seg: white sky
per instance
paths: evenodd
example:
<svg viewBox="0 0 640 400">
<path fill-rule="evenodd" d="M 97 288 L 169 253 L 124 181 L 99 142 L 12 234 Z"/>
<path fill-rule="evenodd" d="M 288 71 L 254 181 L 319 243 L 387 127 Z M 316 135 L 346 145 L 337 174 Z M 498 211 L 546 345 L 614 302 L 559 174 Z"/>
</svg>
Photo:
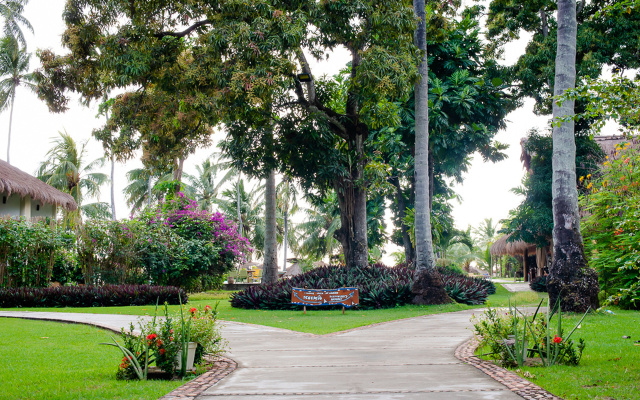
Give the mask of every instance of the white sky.
<svg viewBox="0 0 640 400">
<path fill-rule="evenodd" d="M 534 102 L 528 99 L 524 106 L 508 115 L 507 128 L 496 137 L 498 141 L 509 144 L 508 158 L 496 164 L 485 164 L 479 156 L 474 157 L 472 164 L 463 184 L 454 187 L 463 200 L 461 204 L 455 204 L 453 213 L 457 227 L 464 229 L 468 225 L 476 226 L 485 218 L 492 218 L 495 222 L 508 216 L 508 211 L 518 205 L 521 199 L 509 190 L 519 185 L 524 172 L 520 159 L 520 140 L 533 127 L 546 129 L 548 118 L 535 116 L 532 111 Z M 85 108 L 72 98 L 69 110 L 64 114 L 51 114 L 44 103 L 33 94 L 21 87 L 16 96 L 12 132 L 11 157 L 12 165 L 33 174 L 51 146 L 51 140 L 60 131 L 66 130 L 77 141 L 88 140 L 88 161 L 104 155 L 101 144 L 91 138 L 91 131 L 103 123 L 104 119 L 96 119 L 97 107 Z M 64 30 L 64 24 L 61 16 L 65 0 L 31 0 L 25 10 L 25 16 L 34 27 L 35 35 L 25 32 L 28 43 L 28 51 L 34 52 L 38 49 L 52 49 L 59 55 L 62 51 L 60 37 Z M 124 164 L 116 164 L 115 177 L 116 207 L 118 219 L 130 214 L 122 192 L 126 184 L 125 172 L 142 165 L 137 159 Z M 335 52 L 328 61 L 314 67 L 314 75 L 338 73 L 346 61 L 346 53 Z M 0 158 L 6 161 L 6 153 L 9 112 L 5 111 L 0 116 Z M 505 63 L 513 63 L 524 51 L 526 40 L 521 40 L 510 45 L 505 55 Z M 213 148 L 200 150 L 185 162 L 185 172 L 195 172 L 194 166 L 213 152 Z M 110 202 L 109 186 L 104 186 L 100 201 Z M 34 53 L 30 69 L 36 69 L 39 63 Z M 220 138 L 221 133 L 216 133 L 213 139 L 216 143 Z M 103 172 L 109 174 L 109 169 L 106 165 Z M 397 251 L 389 247 L 388 251 Z M 393 263 L 387 258 L 388 264 Z"/>
</svg>

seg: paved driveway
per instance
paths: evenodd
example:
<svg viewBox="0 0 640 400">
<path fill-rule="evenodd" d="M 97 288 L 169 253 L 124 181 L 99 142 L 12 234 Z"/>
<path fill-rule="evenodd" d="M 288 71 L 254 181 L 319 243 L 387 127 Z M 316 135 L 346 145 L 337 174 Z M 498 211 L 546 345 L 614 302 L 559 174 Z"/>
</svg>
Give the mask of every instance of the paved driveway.
<svg viewBox="0 0 640 400">
<path fill-rule="evenodd" d="M 464 364 L 454 357 L 454 350 L 471 336 L 469 319 L 474 311 L 465 311 L 400 320 L 340 333 L 320 336 L 261 326 L 228 322 L 223 323 L 222 334 L 230 342 L 228 356 L 238 363 L 237 370 L 199 396 L 199 400 L 223 400 L 227 399 L 274 400 L 302 399 L 307 400 L 374 400 L 488 399 L 505 400 L 521 398 L 474 367 Z M 0 312 L 0 316 L 23 317 L 86 323 L 117 330 L 133 321 L 137 317 L 114 315 L 25 312 Z"/>
</svg>

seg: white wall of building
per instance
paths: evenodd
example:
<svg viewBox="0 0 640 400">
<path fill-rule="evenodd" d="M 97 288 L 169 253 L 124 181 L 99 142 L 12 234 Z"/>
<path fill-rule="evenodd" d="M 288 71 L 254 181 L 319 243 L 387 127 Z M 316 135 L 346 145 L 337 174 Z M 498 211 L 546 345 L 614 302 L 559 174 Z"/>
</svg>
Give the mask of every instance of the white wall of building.
<svg viewBox="0 0 640 400">
<path fill-rule="evenodd" d="M 21 198 L 19 194 L 13 193 L 11 195 L 7 195 L 7 193 L 0 193 L 0 217 L 17 217 L 24 216 L 28 218 L 35 217 L 55 217 L 56 207 L 50 204 L 44 204 L 37 200 L 33 200 L 28 196 Z"/>
<path fill-rule="evenodd" d="M 5 193 L 0 193 L 1 200 L 0 203 L 0 216 L 20 217 L 20 209 L 21 199 L 19 195 L 15 194 L 10 195 L 10 196 Z"/>
</svg>

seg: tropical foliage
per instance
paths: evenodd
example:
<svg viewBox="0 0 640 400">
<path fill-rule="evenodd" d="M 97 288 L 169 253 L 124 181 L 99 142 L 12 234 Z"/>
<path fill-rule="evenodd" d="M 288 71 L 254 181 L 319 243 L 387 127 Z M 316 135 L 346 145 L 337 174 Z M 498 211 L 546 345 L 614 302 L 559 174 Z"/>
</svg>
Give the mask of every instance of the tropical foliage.
<svg viewBox="0 0 640 400">
<path fill-rule="evenodd" d="M 0 218 L 0 286 L 17 287 L 29 287 L 46 286 L 53 280 L 63 283 L 110 284 L 139 284 L 151 282 L 156 285 L 172 285 L 195 290 L 211 289 L 221 285 L 224 276 L 236 263 L 244 262 L 251 251 L 248 241 L 238 235 L 235 224 L 225 219 L 222 214 L 198 210 L 198 204 L 180 194 L 152 208 L 147 208 L 136 217 L 123 221 L 101 220 L 90 220 L 76 226 L 76 231 L 68 231 L 48 221 L 30 221 Z"/>
<path fill-rule="evenodd" d="M 0 288 L 0 307 L 6 308 L 23 307 L 99 307 L 145 305 L 153 305 L 159 302 L 171 304 L 179 304 L 181 298 L 186 301 L 187 295 L 184 290 L 169 286 L 129 285 L 75 286 L 66 286 L 39 288 L 29 288 L 25 287 L 13 288 Z"/>
<path fill-rule="evenodd" d="M 71 194 L 83 215 L 95 218 L 111 218 L 109 204 L 103 202 L 85 203 L 85 197 L 99 197 L 101 186 L 109 181 L 108 175 L 100 172 L 94 172 L 96 168 L 104 167 L 105 159 L 101 158 L 91 161 L 87 161 L 87 140 L 78 144 L 67 132 L 60 132 L 58 138 L 53 139 L 53 146 L 46 155 L 46 160 L 42 162 L 37 172 L 38 178 L 50 185 L 62 191 Z"/>
<path fill-rule="evenodd" d="M 177 286 L 192 289 L 206 289 L 218 286 L 227 272 L 233 267 L 234 263 L 244 261 L 251 251 L 247 239 L 238 236 L 236 225 L 226 220 L 221 214 L 199 210 L 196 202 L 179 193 L 176 197 L 154 207 L 145 209 L 139 216 L 123 222 L 103 221 L 90 221 L 84 226 L 78 239 L 80 243 L 78 251 L 85 278 L 90 282 L 136 282 L 149 280 L 156 284 Z"/>
<path fill-rule="evenodd" d="M 534 243 L 540 247 L 548 246 L 552 234 L 553 224 L 551 183 L 552 179 L 551 159 L 552 155 L 552 138 L 548 135 L 543 135 L 533 129 L 529 134 L 523 146 L 523 150 L 527 156 L 529 173 L 523 178 L 523 185 L 512 190 L 524 197 L 522 202 L 516 209 L 509 211 L 509 219 L 501 221 L 503 226 L 499 233 L 511 233 L 511 240 L 522 240 L 529 243 Z M 576 149 L 576 159 L 577 177 L 594 175 L 598 173 L 599 163 L 604 160 L 605 154 L 597 144 L 588 136 L 579 135 L 575 137 Z M 583 179 L 576 178 L 576 184 L 582 193 L 587 189 Z"/>
<path fill-rule="evenodd" d="M 581 198 L 581 204 L 586 214 L 582 222 L 582 230 L 585 240 L 585 249 L 591 265 L 598 271 L 602 289 L 608 296 L 612 296 L 610 301 L 627 308 L 640 309 L 640 242 L 636 239 L 640 228 L 640 185 L 640 153 L 627 143 L 618 147 L 614 156 L 607 159 L 599 175 L 580 176 L 580 181 L 587 189 Z"/>
<path fill-rule="evenodd" d="M 288 280 L 282 280 L 274 284 L 264 284 L 248 288 L 233 295 L 231 301 L 232 307 L 260 309 L 297 309 L 301 306 L 291 305 L 291 292 L 292 288 L 334 289 L 338 287 L 355 287 L 359 288 L 360 308 L 367 309 L 388 308 L 410 303 L 412 299 L 411 289 L 414 279 L 413 271 L 406 268 L 389 268 L 379 263 L 365 268 L 351 268 L 343 266 L 330 266 L 317 268 Z M 485 302 L 490 292 L 495 292 L 495 288 L 491 282 L 481 279 L 468 277 L 449 269 L 439 269 L 445 284 L 445 289 L 452 299 L 467 304 L 481 304 Z"/>
<path fill-rule="evenodd" d="M 34 74 L 29 72 L 30 54 L 26 52 L 26 48 L 21 48 L 17 40 L 12 36 L 6 36 L 0 40 L 0 112 L 10 108 L 10 113 L 8 133 L 7 160 L 10 164 L 10 152 L 12 120 L 17 87 L 24 87 L 35 93 L 37 90 Z M 0 2 L 0 14 L 3 6 Z"/>
<path fill-rule="evenodd" d="M 73 233 L 57 227 L 54 221 L 40 220 L 31 222 L 10 218 L 1 218 L 0 223 L 0 287 L 33 287 L 46 286 L 51 280 L 58 281 L 74 274 L 74 262 L 67 263 L 68 256 L 74 248 L 75 237 Z"/>
</svg>

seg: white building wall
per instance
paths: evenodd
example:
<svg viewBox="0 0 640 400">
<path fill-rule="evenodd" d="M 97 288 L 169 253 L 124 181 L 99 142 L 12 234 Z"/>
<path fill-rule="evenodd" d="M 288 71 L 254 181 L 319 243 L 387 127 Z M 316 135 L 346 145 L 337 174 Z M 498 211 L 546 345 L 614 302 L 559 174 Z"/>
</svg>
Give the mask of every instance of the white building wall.
<svg viewBox="0 0 640 400">
<path fill-rule="evenodd" d="M 56 217 L 56 206 L 49 204 L 44 204 L 39 201 L 33 200 L 28 196 L 21 198 L 20 195 L 13 193 L 9 196 L 5 193 L 0 193 L 0 217 L 16 217 L 25 216 L 26 218 L 39 217 Z"/>
<path fill-rule="evenodd" d="M 10 196 L 5 193 L 0 193 L 0 217 L 5 216 L 15 217 L 19 217 L 20 213 L 21 199 L 19 195 L 15 194 L 11 194 Z"/>
<path fill-rule="evenodd" d="M 31 217 L 55 217 L 54 212 L 54 206 L 50 204 L 44 204 L 39 201 L 31 199 Z"/>
</svg>

